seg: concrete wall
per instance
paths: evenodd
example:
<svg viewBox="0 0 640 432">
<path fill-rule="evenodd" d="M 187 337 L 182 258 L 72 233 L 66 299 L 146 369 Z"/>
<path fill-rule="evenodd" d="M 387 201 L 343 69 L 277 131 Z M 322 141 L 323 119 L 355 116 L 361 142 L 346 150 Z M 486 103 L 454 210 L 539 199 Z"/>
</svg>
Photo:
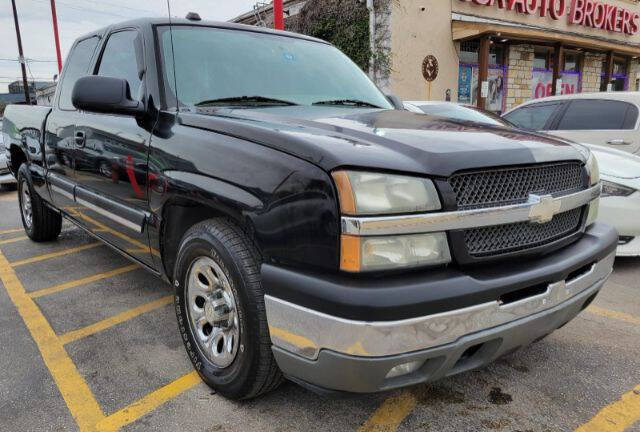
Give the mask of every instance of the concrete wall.
<svg viewBox="0 0 640 432">
<path fill-rule="evenodd" d="M 391 65 L 391 87 L 395 94 L 406 100 L 444 100 L 446 90 L 450 88 L 453 100 L 457 100 L 458 81 L 458 56 L 451 32 L 451 4 L 449 0 L 391 0 L 392 4 L 391 25 L 392 42 Z M 434 55 L 439 63 L 439 75 L 431 84 L 430 89 L 422 74 L 422 62 L 427 55 Z"/>
</svg>

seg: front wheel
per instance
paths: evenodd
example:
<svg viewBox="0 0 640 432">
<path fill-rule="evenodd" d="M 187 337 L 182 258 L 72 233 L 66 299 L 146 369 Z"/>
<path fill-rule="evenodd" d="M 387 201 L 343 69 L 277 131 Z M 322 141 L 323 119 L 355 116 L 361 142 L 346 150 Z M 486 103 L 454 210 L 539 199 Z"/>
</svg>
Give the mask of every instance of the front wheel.
<svg viewBox="0 0 640 432">
<path fill-rule="evenodd" d="M 35 192 L 32 186 L 27 164 L 22 164 L 18 171 L 18 191 L 19 203 L 23 225 L 28 237 L 37 242 L 51 241 L 56 239 L 60 235 L 62 224 L 62 218 L 60 214 L 49 208 L 39 196 Z"/>
<path fill-rule="evenodd" d="M 281 383 L 283 378 L 272 354 L 264 304 L 264 296 L 260 279 L 260 257 L 252 243 L 239 227 L 226 219 L 216 218 L 199 223 L 187 231 L 180 244 L 174 275 L 175 279 L 175 305 L 179 328 L 188 354 L 195 368 L 206 383 L 222 395 L 232 399 L 245 399 L 252 398 L 276 388 Z"/>
</svg>

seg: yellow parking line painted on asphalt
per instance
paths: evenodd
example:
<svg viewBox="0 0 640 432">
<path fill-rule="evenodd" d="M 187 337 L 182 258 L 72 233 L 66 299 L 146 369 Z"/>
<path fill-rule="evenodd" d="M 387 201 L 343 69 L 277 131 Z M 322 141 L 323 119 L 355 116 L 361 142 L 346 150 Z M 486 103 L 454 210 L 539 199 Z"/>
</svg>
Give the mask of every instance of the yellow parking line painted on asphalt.
<svg viewBox="0 0 640 432">
<path fill-rule="evenodd" d="M 4 195 L 0 196 L 0 201 L 18 201 L 18 197 L 17 194 L 12 194 L 10 195 Z"/>
<path fill-rule="evenodd" d="M 83 328 L 65 333 L 58 337 L 63 345 L 99 332 L 136 317 L 140 315 L 170 304 L 173 300 L 173 295 L 167 296 L 131 309 Z"/>
<path fill-rule="evenodd" d="M 390 397 L 385 400 L 372 415 L 358 430 L 358 432 L 392 432 L 396 431 L 404 419 L 412 412 L 416 405 L 416 397 L 410 391 L 406 390 L 398 394 Z"/>
<path fill-rule="evenodd" d="M 60 284 L 47 288 L 28 293 L 31 298 L 37 298 L 59 292 L 71 288 L 88 284 L 100 280 L 126 273 L 141 268 L 137 265 L 133 264 L 106 272 L 93 275 L 80 279 Z"/>
<path fill-rule="evenodd" d="M 27 236 L 22 236 L 13 238 L 10 239 L 0 240 L 0 245 L 8 244 L 25 240 L 29 239 L 28 238 Z"/>
<path fill-rule="evenodd" d="M 578 428 L 575 432 L 622 432 L 633 425 L 640 420 L 640 384 L 632 390 L 625 394 L 618 400 L 605 407 L 594 417 L 587 423 Z"/>
<path fill-rule="evenodd" d="M 12 267 L 16 267 L 32 263 L 50 259 L 78 252 L 97 247 L 103 244 L 99 242 L 96 242 L 73 248 L 66 249 L 59 251 L 41 255 L 28 258 L 16 261 L 10 263 Z"/>
<path fill-rule="evenodd" d="M 192 371 L 167 385 L 145 396 L 139 400 L 124 408 L 108 416 L 97 425 L 97 430 L 102 431 L 116 431 L 124 426 L 134 422 L 163 404 L 202 382 L 196 371 Z"/>
<path fill-rule="evenodd" d="M 632 315 L 622 312 L 612 310 L 596 306 L 591 305 L 585 310 L 588 312 L 593 314 L 626 322 L 637 325 L 640 325 L 640 317 L 636 317 Z"/>
<path fill-rule="evenodd" d="M 36 304 L 27 294 L 23 286 L 3 254 L 0 251 L 0 278 L 9 296 L 23 320 L 38 348 L 44 361 L 80 430 L 86 431 L 95 429 L 95 425 L 105 417 L 93 394 L 46 319 Z"/>
<path fill-rule="evenodd" d="M 150 250 L 151 254 L 160 257 L 160 253 L 155 249 L 151 248 L 147 245 L 132 238 L 124 234 L 117 230 L 111 228 L 77 210 L 71 210 L 70 212 L 75 216 L 83 219 L 95 225 L 101 232 L 105 232 L 110 233 L 136 246 L 140 249 L 146 252 Z"/>
<path fill-rule="evenodd" d="M 15 229 L 9 229 L 0 231 L 0 235 L 2 235 L 6 234 L 19 232 L 24 231 L 24 228 L 17 228 Z"/>
</svg>

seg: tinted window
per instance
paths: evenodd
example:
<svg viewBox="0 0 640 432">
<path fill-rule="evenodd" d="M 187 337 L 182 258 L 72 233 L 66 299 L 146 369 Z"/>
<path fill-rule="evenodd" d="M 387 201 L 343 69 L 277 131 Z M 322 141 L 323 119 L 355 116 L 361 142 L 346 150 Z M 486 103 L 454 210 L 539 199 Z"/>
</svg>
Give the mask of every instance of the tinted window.
<svg viewBox="0 0 640 432">
<path fill-rule="evenodd" d="M 558 107 L 560 103 L 544 103 L 540 104 L 535 104 L 522 107 L 515 110 L 505 116 L 506 119 L 518 127 L 531 130 L 544 130 L 545 126 Z"/>
<path fill-rule="evenodd" d="M 109 77 L 126 79 L 129 84 L 132 98 L 139 99 L 138 93 L 140 88 L 141 80 L 139 79 L 137 58 L 136 53 L 136 39 L 139 33 L 135 31 L 122 31 L 112 34 L 109 38 L 103 52 L 98 71 L 98 75 Z"/>
<path fill-rule="evenodd" d="M 81 41 L 76 44 L 66 61 L 64 75 L 60 84 L 61 86 L 59 96 L 59 108 L 67 110 L 74 110 L 71 100 L 71 95 L 75 82 L 81 77 L 86 75 L 95 49 L 99 40 L 96 36 Z"/>
<path fill-rule="evenodd" d="M 625 102 L 606 100 L 573 100 L 558 125 L 558 130 L 607 130 L 634 129 L 637 118 L 639 112 L 635 106 Z"/>
</svg>

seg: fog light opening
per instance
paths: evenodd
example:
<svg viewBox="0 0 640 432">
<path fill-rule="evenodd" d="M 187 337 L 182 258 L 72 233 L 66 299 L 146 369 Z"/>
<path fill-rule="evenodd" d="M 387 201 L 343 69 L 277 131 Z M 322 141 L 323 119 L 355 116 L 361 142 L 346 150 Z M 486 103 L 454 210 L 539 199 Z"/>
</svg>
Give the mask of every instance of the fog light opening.
<svg viewBox="0 0 640 432">
<path fill-rule="evenodd" d="M 385 378 L 387 379 L 401 376 L 409 374 L 414 372 L 418 370 L 424 363 L 424 361 L 413 361 L 397 365 L 390 369 Z"/>
</svg>

